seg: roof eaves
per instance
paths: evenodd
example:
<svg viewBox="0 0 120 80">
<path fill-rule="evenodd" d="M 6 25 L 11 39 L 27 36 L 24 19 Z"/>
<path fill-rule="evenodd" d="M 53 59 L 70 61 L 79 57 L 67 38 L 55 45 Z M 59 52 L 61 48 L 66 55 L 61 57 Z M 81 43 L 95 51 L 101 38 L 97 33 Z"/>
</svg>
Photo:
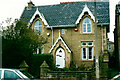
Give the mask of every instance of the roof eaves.
<svg viewBox="0 0 120 80">
<path fill-rule="evenodd" d="M 45 25 L 49 26 L 46 20 L 45 19 L 44 15 L 43 14 L 39 12 L 38 8 L 36 8 L 36 11 L 32 17 L 29 22 L 31 23 L 34 19 L 36 15 L 39 15 L 42 20 L 43 21 Z"/>
<path fill-rule="evenodd" d="M 65 46 L 69 53 L 71 53 L 71 51 L 64 41 L 60 35 L 60 34 L 59 32 L 59 37 L 58 38 L 50 50 L 49 52 L 50 54 L 60 39 L 62 42 Z"/>
<path fill-rule="evenodd" d="M 51 26 L 47 26 L 47 28 L 52 28 L 50 27 L 54 28 L 63 27 L 61 28 L 65 27 L 63 28 L 70 27 L 76 27 L 78 25 L 74 24 L 72 25 L 61 25 Z"/>
<path fill-rule="evenodd" d="M 94 22 L 95 22 L 95 18 L 91 11 L 90 10 L 85 3 L 85 7 L 84 7 L 82 12 L 79 16 L 75 23 L 76 24 L 80 23 L 79 22 L 82 18 L 85 12 L 88 12 L 89 16 L 90 15 Z"/>
<path fill-rule="evenodd" d="M 110 23 L 97 23 L 97 25 L 110 25 Z"/>
</svg>

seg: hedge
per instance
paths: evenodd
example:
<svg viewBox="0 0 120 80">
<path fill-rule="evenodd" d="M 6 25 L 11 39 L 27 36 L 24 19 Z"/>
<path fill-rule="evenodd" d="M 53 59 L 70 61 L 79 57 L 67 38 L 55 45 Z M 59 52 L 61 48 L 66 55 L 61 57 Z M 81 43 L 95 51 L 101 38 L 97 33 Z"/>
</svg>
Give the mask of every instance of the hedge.
<svg viewBox="0 0 120 80">
<path fill-rule="evenodd" d="M 48 65 L 50 69 L 54 69 L 53 56 L 54 55 L 48 54 L 35 54 L 28 59 L 26 59 L 26 62 L 29 66 L 29 72 L 34 76 L 37 78 L 39 78 L 40 74 L 40 67 L 43 62 L 44 62 L 45 60 Z"/>
</svg>

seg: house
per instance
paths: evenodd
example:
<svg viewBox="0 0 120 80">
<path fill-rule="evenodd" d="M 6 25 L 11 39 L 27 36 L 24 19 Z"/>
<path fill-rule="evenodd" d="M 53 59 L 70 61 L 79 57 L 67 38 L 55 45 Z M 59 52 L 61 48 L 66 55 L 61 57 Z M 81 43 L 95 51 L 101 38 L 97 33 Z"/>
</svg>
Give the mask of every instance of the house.
<svg viewBox="0 0 120 80">
<path fill-rule="evenodd" d="M 21 20 L 27 21 L 32 29 L 41 31 L 40 32 L 40 36 L 41 35 L 48 39 L 48 43 L 42 46 L 42 49 L 38 49 L 37 52 L 38 53 L 46 53 L 53 54 L 54 58 L 54 62 L 58 68 L 70 67 L 71 62 L 73 61 L 75 65 L 79 67 L 84 64 L 86 66 L 92 67 L 90 66 L 92 66 L 94 62 L 95 50 L 95 29 L 94 25 L 95 21 L 94 10 L 94 2 L 75 2 L 69 3 L 71 2 L 65 3 L 63 3 L 55 5 L 37 6 L 36 6 L 31 2 L 30 1 L 27 7 L 26 6 L 21 16 Z M 107 60 L 102 61 L 108 62 L 107 46 L 107 34 L 109 31 L 109 23 L 110 25 L 109 16 L 109 2 L 98 2 L 96 3 L 97 7 L 97 27 L 98 33 L 97 31 L 98 43 L 98 52 L 100 56 L 107 59 Z"/>
<path fill-rule="evenodd" d="M 114 42 L 115 48 L 114 46 L 115 50 L 115 55 L 116 59 L 115 57 L 116 61 L 115 61 L 117 69 L 119 69 L 120 72 L 120 3 L 116 5 L 115 16 L 115 23 L 114 36 Z"/>
</svg>

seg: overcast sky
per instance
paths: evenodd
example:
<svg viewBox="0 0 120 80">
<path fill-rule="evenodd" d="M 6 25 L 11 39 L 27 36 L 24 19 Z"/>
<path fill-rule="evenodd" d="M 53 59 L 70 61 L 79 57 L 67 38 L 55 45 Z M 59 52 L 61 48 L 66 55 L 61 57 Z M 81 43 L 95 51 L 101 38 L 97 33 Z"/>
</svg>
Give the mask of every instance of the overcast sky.
<svg viewBox="0 0 120 80">
<path fill-rule="evenodd" d="M 16 18 L 18 18 L 19 19 L 23 11 L 25 6 L 27 6 L 27 3 L 31 0 L 0 0 L 0 22 L 1 24 L 4 20 L 4 23 L 7 18 L 12 18 L 14 20 Z M 115 14 L 114 16 L 115 12 L 115 6 L 120 0 L 109 0 L 110 2 L 110 34 L 109 32 L 108 36 L 110 39 L 110 41 L 114 41 L 113 33 L 115 22 Z M 81 1 L 79 0 L 32 0 L 32 1 L 36 6 L 40 5 L 38 6 L 43 5 L 59 4 L 61 2 L 66 2 L 70 1 L 68 2 L 73 1 Z"/>
</svg>

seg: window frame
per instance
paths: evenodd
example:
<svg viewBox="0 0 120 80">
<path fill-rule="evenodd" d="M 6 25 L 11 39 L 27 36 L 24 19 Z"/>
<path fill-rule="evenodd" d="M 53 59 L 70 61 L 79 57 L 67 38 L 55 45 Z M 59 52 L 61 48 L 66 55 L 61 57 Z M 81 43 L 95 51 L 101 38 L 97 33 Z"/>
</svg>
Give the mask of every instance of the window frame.
<svg viewBox="0 0 120 80">
<path fill-rule="evenodd" d="M 82 48 L 82 60 L 94 60 L 93 59 L 93 41 L 83 41 L 81 42 Z M 86 58 L 84 59 L 83 48 L 87 49 L 86 50 Z M 89 57 L 90 55 L 89 48 L 92 48 L 91 52 L 91 56 L 92 58 L 90 59 Z M 83 45 L 83 43 L 86 43 L 86 45 Z M 92 43 L 90 46 L 89 43 Z"/>
<path fill-rule="evenodd" d="M 82 32 L 84 33 L 92 33 L 92 26 L 91 21 L 89 17 L 85 17 L 83 20 L 82 25 Z M 88 27 L 89 29 L 88 24 L 90 24 L 90 32 L 88 32 Z M 89 22 L 85 23 L 87 21 L 85 21 L 87 18 Z M 85 32 L 84 31 L 85 28 Z M 84 27 L 84 25 L 85 25 L 85 26 Z"/>
</svg>

